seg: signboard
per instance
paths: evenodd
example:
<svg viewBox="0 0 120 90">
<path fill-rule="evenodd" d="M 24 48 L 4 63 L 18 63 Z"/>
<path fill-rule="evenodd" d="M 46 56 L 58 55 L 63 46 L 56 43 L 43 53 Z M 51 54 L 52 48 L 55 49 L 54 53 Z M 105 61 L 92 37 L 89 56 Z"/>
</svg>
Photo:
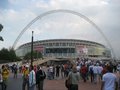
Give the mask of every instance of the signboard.
<svg viewBox="0 0 120 90">
<path fill-rule="evenodd" d="M 76 50 L 78 54 L 87 54 L 88 52 L 88 48 L 84 45 L 78 45 L 80 46 L 76 46 Z"/>
<path fill-rule="evenodd" d="M 33 50 L 35 51 L 42 52 L 44 51 L 44 47 L 42 46 L 35 46 Z"/>
</svg>

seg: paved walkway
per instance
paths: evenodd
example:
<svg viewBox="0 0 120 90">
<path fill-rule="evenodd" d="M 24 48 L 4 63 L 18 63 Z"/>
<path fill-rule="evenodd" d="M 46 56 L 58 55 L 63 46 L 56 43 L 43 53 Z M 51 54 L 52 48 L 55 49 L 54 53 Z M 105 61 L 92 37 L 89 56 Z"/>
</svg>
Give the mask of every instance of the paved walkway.
<svg viewBox="0 0 120 90">
<path fill-rule="evenodd" d="M 45 83 L 44 90 L 67 90 L 67 89 L 64 84 L 65 80 L 46 80 Z M 100 83 L 96 84 L 91 84 L 89 81 L 85 83 L 82 81 L 80 81 L 79 88 L 79 90 L 100 90 Z"/>
<path fill-rule="evenodd" d="M 23 75 L 19 74 L 17 79 L 14 79 L 12 74 L 11 74 L 8 81 L 8 86 L 7 90 L 22 90 L 22 76 Z"/>
<path fill-rule="evenodd" d="M 54 80 L 45 80 L 44 85 L 44 90 L 67 90 L 67 89 L 64 84 L 65 80 L 63 79 L 56 80 L 58 79 Z M 6 90 L 22 90 L 22 79 L 21 76 L 22 78 L 21 74 L 19 74 L 17 79 L 14 79 L 12 74 L 11 73 L 8 83 L 8 89 Z M 93 84 L 89 82 L 91 81 L 87 81 L 85 84 L 81 79 L 79 86 L 79 90 L 100 90 L 100 83 L 96 84 Z"/>
</svg>

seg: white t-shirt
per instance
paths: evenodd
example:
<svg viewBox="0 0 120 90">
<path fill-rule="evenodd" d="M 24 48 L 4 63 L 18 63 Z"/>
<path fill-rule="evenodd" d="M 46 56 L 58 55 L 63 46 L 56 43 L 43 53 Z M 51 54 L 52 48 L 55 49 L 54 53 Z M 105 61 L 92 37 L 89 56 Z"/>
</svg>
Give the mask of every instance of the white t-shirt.
<svg viewBox="0 0 120 90">
<path fill-rule="evenodd" d="M 30 88 L 31 86 L 36 84 L 36 76 L 34 70 L 32 70 L 29 75 L 29 84 Z"/>
<path fill-rule="evenodd" d="M 103 67 L 102 66 L 98 66 L 98 74 L 101 74 L 103 69 Z"/>
<path fill-rule="evenodd" d="M 102 80 L 104 83 L 104 90 L 115 90 L 115 83 L 117 80 L 117 78 L 115 74 L 109 72 L 105 74 L 104 73 Z"/>
<path fill-rule="evenodd" d="M 53 72 L 53 67 L 51 65 L 49 68 L 50 73 L 51 72 Z"/>
<path fill-rule="evenodd" d="M 94 66 L 92 65 L 89 66 L 89 72 L 91 68 L 92 69 L 92 71 Z"/>
<path fill-rule="evenodd" d="M 77 68 L 77 71 L 80 71 L 80 66 L 75 67 Z"/>
<path fill-rule="evenodd" d="M 93 66 L 93 72 L 94 74 L 98 74 L 98 70 L 97 66 Z"/>
</svg>

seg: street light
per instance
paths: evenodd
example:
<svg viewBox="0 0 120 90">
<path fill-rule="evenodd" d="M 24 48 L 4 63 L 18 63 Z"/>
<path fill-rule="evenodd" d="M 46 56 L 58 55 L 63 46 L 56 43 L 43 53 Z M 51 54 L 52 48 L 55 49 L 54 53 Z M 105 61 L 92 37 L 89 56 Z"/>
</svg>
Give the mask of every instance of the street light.
<svg viewBox="0 0 120 90">
<path fill-rule="evenodd" d="M 33 35 L 34 31 L 32 31 L 32 35 L 31 44 L 31 67 L 33 64 Z"/>
</svg>

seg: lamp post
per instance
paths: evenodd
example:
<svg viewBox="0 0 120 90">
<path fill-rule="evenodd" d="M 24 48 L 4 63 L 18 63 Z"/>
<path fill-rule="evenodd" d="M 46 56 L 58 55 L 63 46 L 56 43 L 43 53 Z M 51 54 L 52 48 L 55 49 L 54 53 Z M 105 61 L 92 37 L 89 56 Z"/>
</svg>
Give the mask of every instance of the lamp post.
<svg viewBox="0 0 120 90">
<path fill-rule="evenodd" d="M 31 46 L 31 67 L 33 64 L 33 35 L 34 31 L 32 31 L 32 35 Z"/>
</svg>

